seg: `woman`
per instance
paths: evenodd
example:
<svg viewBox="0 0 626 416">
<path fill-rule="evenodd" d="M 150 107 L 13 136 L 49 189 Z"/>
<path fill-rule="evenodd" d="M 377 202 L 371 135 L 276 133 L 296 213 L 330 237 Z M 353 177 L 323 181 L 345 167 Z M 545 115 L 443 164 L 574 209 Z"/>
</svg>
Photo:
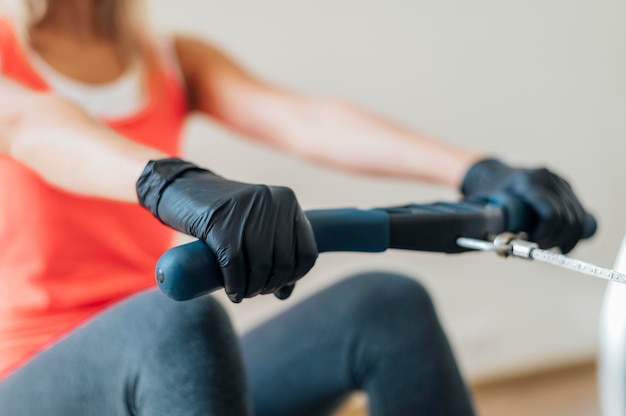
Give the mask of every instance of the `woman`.
<svg viewBox="0 0 626 416">
<path fill-rule="evenodd" d="M 531 236 L 541 244 L 571 250 L 581 236 L 584 211 L 566 182 L 546 169 L 516 169 L 480 153 L 456 148 L 382 119 L 346 103 L 290 92 L 258 80 L 214 47 L 200 40 L 181 36 L 171 39 L 171 48 L 163 48 L 136 19 L 135 3 L 127 0 L 4 0 L 14 13 L 0 21 L 0 201 L 0 414 L 27 415 L 141 414 L 314 415 L 329 413 L 351 391 L 366 390 L 372 415 L 472 415 L 471 403 L 426 291 L 412 279 L 377 272 L 354 277 L 329 288 L 237 339 L 224 312 L 209 296 L 184 303 L 171 302 L 154 289 L 151 274 L 156 259 L 171 243 L 173 228 L 203 239 L 218 257 L 224 275 L 226 291 L 233 303 L 265 292 L 287 299 L 296 283 L 313 266 L 317 253 L 311 230 L 292 191 L 284 188 L 234 182 L 178 158 L 180 127 L 190 111 L 208 115 L 251 138 L 308 159 L 351 170 L 428 181 L 460 189 L 468 197 L 502 191 L 518 195 L 537 213 L 539 221 Z"/>
</svg>

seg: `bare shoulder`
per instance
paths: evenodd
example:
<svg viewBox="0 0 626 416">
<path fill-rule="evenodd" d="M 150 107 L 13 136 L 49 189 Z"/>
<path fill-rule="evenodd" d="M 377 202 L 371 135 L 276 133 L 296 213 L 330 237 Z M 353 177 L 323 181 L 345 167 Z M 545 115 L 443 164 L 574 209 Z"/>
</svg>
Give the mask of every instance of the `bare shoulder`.
<svg viewBox="0 0 626 416">
<path fill-rule="evenodd" d="M 188 80 L 192 81 L 199 76 L 204 77 L 211 77 L 221 75 L 233 75 L 241 77 L 250 77 L 243 67 L 227 54 L 224 50 L 207 40 L 192 36 L 186 35 L 177 35 L 174 39 L 175 50 L 183 73 Z"/>
<path fill-rule="evenodd" d="M 195 54 L 200 53 L 203 55 L 218 55 L 221 53 L 220 48 L 215 45 L 208 40 L 196 36 L 184 34 L 176 34 L 174 37 L 175 46 L 178 53 L 188 57 L 189 54 Z"/>
<path fill-rule="evenodd" d="M 250 73 L 240 64 L 219 47 L 206 40 L 190 36 L 179 35 L 174 37 L 174 46 L 182 73 L 185 79 L 191 108 L 204 111 L 215 115 L 234 105 L 240 106 L 243 99 L 266 89 L 266 85 Z"/>
<path fill-rule="evenodd" d="M 200 62 L 205 61 L 214 53 L 214 48 L 205 41 L 198 38 L 186 35 L 176 35 L 174 38 L 174 46 L 177 57 L 184 72 L 187 72 L 197 68 Z"/>
</svg>

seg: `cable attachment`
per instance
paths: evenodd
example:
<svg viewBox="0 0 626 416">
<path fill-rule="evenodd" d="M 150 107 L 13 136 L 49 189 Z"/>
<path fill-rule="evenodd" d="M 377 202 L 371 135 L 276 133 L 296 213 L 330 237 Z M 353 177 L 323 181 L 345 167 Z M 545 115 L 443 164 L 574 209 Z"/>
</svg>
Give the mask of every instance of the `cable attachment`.
<svg viewBox="0 0 626 416">
<path fill-rule="evenodd" d="M 622 283 L 626 283 L 626 274 L 609 269 L 600 267 L 577 259 L 571 258 L 557 252 L 548 250 L 541 249 L 536 243 L 524 240 L 523 234 L 501 233 L 489 239 L 493 241 L 486 241 L 469 238 L 458 238 L 457 242 L 460 246 L 471 249 L 494 252 L 500 256 L 505 257 L 513 256 L 530 260 L 534 260 L 603 279 Z"/>
</svg>

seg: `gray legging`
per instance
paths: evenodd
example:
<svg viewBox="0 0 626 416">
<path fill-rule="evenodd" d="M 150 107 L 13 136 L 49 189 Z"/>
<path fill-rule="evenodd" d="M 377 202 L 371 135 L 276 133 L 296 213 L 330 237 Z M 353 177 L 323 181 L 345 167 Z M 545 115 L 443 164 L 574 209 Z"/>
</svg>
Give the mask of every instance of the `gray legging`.
<svg viewBox="0 0 626 416">
<path fill-rule="evenodd" d="M 471 402 L 427 292 L 413 279 L 386 273 L 369 273 L 352 277 L 318 293 L 238 339 L 234 334 L 225 311 L 209 296 L 178 304 L 155 290 L 141 293 L 109 309 L 35 357 L 0 383 L 0 414 L 13 416 L 32 415 L 72 416 L 81 415 L 228 415 L 288 416 L 328 415 L 351 391 L 364 390 L 369 398 L 371 416 L 428 415 L 473 415 Z"/>
</svg>

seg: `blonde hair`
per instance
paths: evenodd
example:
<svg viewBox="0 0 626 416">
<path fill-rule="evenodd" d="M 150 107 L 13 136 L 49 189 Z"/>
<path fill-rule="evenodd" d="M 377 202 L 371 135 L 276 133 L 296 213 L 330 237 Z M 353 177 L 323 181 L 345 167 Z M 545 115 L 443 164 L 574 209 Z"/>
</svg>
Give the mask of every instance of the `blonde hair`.
<svg viewBox="0 0 626 416">
<path fill-rule="evenodd" d="M 95 11 L 94 16 L 97 33 L 114 41 L 127 53 L 132 55 L 140 52 L 140 39 L 143 35 L 142 30 L 146 28 L 142 19 L 143 5 L 143 0 L 90 0 L 95 2 Z M 29 31 L 45 17 L 49 3 L 55 0 L 0 0 L 0 13 L 10 17 L 17 35 L 21 41 L 27 42 Z"/>
</svg>

